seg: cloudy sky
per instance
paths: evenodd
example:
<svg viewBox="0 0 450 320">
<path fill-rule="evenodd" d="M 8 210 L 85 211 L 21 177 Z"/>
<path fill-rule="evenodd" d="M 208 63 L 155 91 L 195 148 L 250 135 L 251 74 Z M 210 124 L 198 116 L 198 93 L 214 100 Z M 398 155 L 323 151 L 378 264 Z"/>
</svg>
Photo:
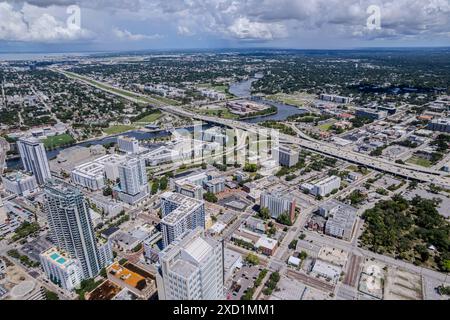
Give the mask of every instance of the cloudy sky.
<svg viewBox="0 0 450 320">
<path fill-rule="evenodd" d="M 77 0 L 54 0 L 0 1 L 0 52 L 35 51 L 85 51 L 196 48 L 276 47 L 285 48 L 338 48 L 408 46 L 450 46 L 450 0 Z"/>
</svg>

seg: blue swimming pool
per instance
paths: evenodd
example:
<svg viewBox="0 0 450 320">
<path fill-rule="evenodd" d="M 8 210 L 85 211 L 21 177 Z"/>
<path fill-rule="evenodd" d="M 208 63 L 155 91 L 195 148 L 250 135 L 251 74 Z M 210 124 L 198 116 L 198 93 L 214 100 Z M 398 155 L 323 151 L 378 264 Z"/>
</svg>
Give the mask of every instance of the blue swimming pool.
<svg viewBox="0 0 450 320">
<path fill-rule="evenodd" d="M 50 258 L 56 261 L 60 256 L 58 253 L 54 253 L 50 255 Z"/>
</svg>

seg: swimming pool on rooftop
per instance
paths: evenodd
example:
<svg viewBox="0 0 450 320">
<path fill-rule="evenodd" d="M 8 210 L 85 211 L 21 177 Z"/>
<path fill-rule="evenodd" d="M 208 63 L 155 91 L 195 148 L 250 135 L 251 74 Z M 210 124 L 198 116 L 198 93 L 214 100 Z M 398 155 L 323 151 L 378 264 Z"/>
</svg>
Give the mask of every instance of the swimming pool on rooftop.
<svg viewBox="0 0 450 320">
<path fill-rule="evenodd" d="M 59 254 L 55 252 L 56 253 L 52 253 L 50 256 L 51 259 L 60 264 L 64 264 L 67 260 L 64 258 Z"/>
</svg>

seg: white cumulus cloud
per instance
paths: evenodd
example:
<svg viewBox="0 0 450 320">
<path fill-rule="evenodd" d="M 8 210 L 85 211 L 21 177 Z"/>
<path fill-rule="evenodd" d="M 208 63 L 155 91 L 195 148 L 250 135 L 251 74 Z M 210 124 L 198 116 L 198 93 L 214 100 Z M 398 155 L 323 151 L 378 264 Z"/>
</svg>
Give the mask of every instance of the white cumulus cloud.
<svg viewBox="0 0 450 320">
<path fill-rule="evenodd" d="M 231 35 L 236 38 L 244 40 L 264 40 L 266 41 L 281 38 L 287 37 L 287 32 L 285 28 L 282 24 L 278 23 L 263 23 L 255 21 L 251 21 L 246 17 L 237 18 L 233 23 L 228 29 Z"/>
<path fill-rule="evenodd" d="M 127 30 L 121 30 L 117 28 L 116 27 L 113 31 L 115 36 L 121 40 L 135 41 L 150 40 L 160 39 L 164 36 L 157 34 L 150 35 L 142 34 L 136 34 L 132 33 Z"/>
</svg>

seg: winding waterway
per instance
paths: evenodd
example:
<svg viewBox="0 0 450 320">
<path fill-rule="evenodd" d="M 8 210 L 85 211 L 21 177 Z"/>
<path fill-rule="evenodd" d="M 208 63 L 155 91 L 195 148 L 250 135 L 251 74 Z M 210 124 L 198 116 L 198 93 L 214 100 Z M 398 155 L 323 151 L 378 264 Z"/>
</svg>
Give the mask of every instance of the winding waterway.
<svg viewBox="0 0 450 320">
<path fill-rule="evenodd" d="M 272 115 L 262 116 L 250 119 L 244 120 L 246 122 L 252 123 L 256 123 L 270 120 L 279 121 L 284 121 L 290 116 L 298 114 L 303 114 L 308 111 L 296 107 L 277 102 L 272 101 L 256 96 L 252 96 L 251 91 L 251 87 L 253 82 L 258 80 L 259 77 L 255 77 L 240 82 L 234 83 L 230 85 L 229 92 L 237 97 L 246 98 L 250 98 L 258 102 L 273 106 L 277 108 L 277 113 Z"/>
</svg>

